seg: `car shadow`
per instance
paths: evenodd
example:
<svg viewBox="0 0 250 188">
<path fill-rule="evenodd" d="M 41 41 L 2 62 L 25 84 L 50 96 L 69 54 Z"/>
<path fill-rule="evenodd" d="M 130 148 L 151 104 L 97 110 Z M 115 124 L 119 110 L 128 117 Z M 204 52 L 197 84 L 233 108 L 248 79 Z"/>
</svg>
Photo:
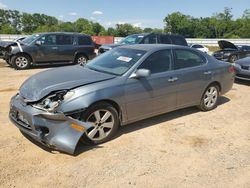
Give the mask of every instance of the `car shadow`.
<svg viewBox="0 0 250 188">
<path fill-rule="evenodd" d="M 120 127 L 117 134 L 116 135 L 113 139 L 115 139 L 125 134 L 149 127 L 168 121 L 192 114 L 194 114 L 200 112 L 200 110 L 196 107 L 190 107 L 186 108 L 170 112 L 150 118 L 133 123 Z M 85 144 L 79 141 L 79 142 L 76 147 L 75 152 L 74 154 L 69 154 L 65 152 L 61 151 L 58 151 L 52 148 L 50 148 L 40 143 L 33 139 L 28 135 L 22 132 L 21 132 L 27 139 L 45 151 L 46 151 L 53 154 L 60 153 L 76 157 L 77 156 L 89 150 L 90 150 L 102 148 L 104 147 L 100 145 L 91 145 Z M 218 101 L 218 106 L 222 105 L 230 101 L 230 99 L 224 96 L 221 96 Z"/>
<path fill-rule="evenodd" d="M 250 86 L 250 81 L 245 80 L 235 79 L 235 83 L 242 85 Z"/>
</svg>

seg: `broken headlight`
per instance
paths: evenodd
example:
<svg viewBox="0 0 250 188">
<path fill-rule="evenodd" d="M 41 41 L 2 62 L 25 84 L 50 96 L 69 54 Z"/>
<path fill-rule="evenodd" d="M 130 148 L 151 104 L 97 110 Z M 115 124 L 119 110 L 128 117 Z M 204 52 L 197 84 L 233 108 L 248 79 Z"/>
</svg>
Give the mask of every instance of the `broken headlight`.
<svg viewBox="0 0 250 188">
<path fill-rule="evenodd" d="M 69 99 L 74 95 L 74 91 L 68 91 L 64 90 L 62 91 L 54 92 L 54 93 L 48 96 L 42 100 L 37 103 L 33 105 L 33 107 L 50 112 L 54 112 L 60 104 L 62 102 Z"/>
</svg>

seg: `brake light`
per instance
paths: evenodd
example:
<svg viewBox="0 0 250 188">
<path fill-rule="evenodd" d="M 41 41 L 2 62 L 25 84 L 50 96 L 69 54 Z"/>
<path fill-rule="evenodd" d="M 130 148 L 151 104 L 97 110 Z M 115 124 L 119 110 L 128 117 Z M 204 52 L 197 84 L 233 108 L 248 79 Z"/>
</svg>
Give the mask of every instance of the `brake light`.
<svg viewBox="0 0 250 188">
<path fill-rule="evenodd" d="M 230 66 L 228 70 L 229 73 L 235 73 L 235 68 L 232 66 Z"/>
</svg>

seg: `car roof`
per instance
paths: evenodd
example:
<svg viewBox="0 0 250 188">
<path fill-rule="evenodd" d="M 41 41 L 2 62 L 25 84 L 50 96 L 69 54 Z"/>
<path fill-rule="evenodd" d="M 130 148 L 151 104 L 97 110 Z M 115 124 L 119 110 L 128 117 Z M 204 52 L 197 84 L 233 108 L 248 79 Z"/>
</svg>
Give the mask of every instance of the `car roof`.
<svg viewBox="0 0 250 188">
<path fill-rule="evenodd" d="M 123 48 L 130 49 L 141 50 L 149 52 L 149 51 L 165 49 L 190 49 L 190 47 L 186 46 L 177 45 L 169 44 L 135 44 L 133 45 L 125 45 L 117 47 L 119 48 Z"/>
<path fill-rule="evenodd" d="M 73 32 L 45 32 L 41 33 L 36 33 L 41 35 L 48 34 L 65 34 L 76 35 L 81 36 L 79 35 L 89 36 L 89 35 L 81 33 Z"/>
</svg>

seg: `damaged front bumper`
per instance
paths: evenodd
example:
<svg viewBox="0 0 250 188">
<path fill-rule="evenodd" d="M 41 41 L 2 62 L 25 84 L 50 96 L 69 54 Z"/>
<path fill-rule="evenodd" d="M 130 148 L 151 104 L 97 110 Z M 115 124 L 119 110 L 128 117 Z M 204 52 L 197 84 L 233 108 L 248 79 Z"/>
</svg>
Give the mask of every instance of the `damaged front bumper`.
<svg viewBox="0 0 250 188">
<path fill-rule="evenodd" d="M 77 145 L 79 140 L 82 136 L 88 129 L 92 127 L 90 124 L 72 118 L 68 116 L 66 116 L 62 113 L 51 113 L 37 109 L 26 103 L 22 99 L 19 95 L 17 95 L 11 98 L 10 107 L 9 117 L 12 122 L 23 132 L 31 137 L 35 140 L 51 148 L 69 153 L 74 154 Z"/>
</svg>

